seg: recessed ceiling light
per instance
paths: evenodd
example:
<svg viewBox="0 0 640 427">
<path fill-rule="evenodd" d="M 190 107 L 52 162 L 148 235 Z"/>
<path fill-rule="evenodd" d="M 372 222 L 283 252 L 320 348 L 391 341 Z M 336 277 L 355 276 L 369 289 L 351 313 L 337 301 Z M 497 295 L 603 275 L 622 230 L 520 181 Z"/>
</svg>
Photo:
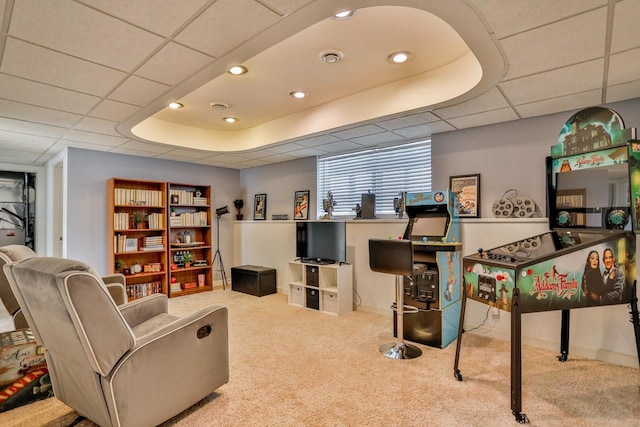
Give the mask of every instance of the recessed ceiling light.
<svg viewBox="0 0 640 427">
<path fill-rule="evenodd" d="M 333 15 L 332 14 L 332 18 L 336 20 L 345 20 L 350 18 L 355 14 L 355 10 L 346 10 L 338 12 Z"/>
<path fill-rule="evenodd" d="M 241 65 L 237 65 L 230 67 L 228 70 L 229 73 L 235 75 L 239 75 L 247 73 L 247 68 Z"/>
<path fill-rule="evenodd" d="M 225 110 L 229 108 L 229 105 L 225 103 L 221 103 L 213 102 L 209 105 L 215 110 Z"/>
<path fill-rule="evenodd" d="M 340 62 L 343 58 L 343 54 L 341 51 L 337 50 L 325 50 L 320 53 L 320 58 L 322 62 L 333 64 L 334 63 Z"/>
<path fill-rule="evenodd" d="M 180 103 L 176 102 L 172 102 L 168 104 L 168 107 L 172 109 L 179 109 L 184 107 L 184 105 Z"/>
<path fill-rule="evenodd" d="M 293 98 L 301 99 L 305 97 L 306 95 L 307 94 L 303 91 L 292 91 L 291 93 L 290 91 L 290 96 L 295 97 Z"/>
<path fill-rule="evenodd" d="M 408 52 L 396 52 L 394 53 L 393 53 L 388 56 L 388 60 L 392 63 L 396 64 L 400 64 L 405 62 L 408 61 L 411 54 Z"/>
<path fill-rule="evenodd" d="M 227 123 L 236 123 L 240 120 L 234 117 L 223 117 L 225 118 L 221 119 Z"/>
</svg>

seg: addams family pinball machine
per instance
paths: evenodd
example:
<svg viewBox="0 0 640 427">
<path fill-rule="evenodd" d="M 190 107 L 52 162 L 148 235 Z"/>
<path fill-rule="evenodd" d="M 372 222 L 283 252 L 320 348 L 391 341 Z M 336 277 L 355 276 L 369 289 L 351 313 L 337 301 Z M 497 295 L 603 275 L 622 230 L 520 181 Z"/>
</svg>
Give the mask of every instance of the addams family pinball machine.
<svg viewBox="0 0 640 427">
<path fill-rule="evenodd" d="M 640 357 L 640 332 L 635 281 L 636 275 L 636 234 L 640 217 L 640 144 L 635 139 L 635 129 L 625 129 L 618 114 L 608 109 L 596 107 L 581 111 L 570 118 L 561 132 L 557 144 L 551 148 L 551 156 L 547 158 L 547 210 L 551 231 L 487 250 L 479 249 L 477 253 L 463 258 L 464 279 L 462 305 L 454 367 L 454 375 L 459 382 L 463 379 L 459 367 L 466 299 L 471 299 L 510 313 L 511 369 L 511 409 L 518 422 L 525 423 L 529 420 L 522 410 L 521 323 L 523 314 L 556 310 L 561 310 L 560 361 L 566 361 L 568 356 L 570 309 L 627 303 L 630 307 L 637 349 Z"/>
</svg>

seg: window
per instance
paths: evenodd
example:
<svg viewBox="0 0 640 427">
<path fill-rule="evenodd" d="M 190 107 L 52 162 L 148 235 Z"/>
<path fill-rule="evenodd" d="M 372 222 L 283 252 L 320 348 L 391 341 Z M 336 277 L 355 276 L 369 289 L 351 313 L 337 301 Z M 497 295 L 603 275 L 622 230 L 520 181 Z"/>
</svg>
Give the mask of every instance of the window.
<svg viewBox="0 0 640 427">
<path fill-rule="evenodd" d="M 317 161 L 317 210 L 319 218 L 324 216 L 323 201 L 331 190 L 336 205 L 333 210 L 334 216 L 355 216 L 355 205 L 361 203 L 361 195 L 370 192 L 376 196 L 376 217 L 395 215 L 393 200 L 400 192 L 431 191 L 431 140 L 384 148 L 374 149 L 352 153 L 321 157 Z"/>
</svg>

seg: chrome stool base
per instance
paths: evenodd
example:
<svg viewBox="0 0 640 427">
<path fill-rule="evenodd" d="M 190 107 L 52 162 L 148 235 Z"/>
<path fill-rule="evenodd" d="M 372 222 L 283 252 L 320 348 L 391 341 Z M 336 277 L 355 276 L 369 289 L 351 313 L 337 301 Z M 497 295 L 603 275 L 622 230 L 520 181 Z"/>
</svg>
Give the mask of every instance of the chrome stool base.
<svg viewBox="0 0 640 427">
<path fill-rule="evenodd" d="M 397 342 L 393 342 L 391 343 L 387 343 L 380 346 L 380 353 L 387 357 L 394 359 L 411 359 L 416 358 L 422 355 L 422 350 L 416 346 L 407 343 Z"/>
</svg>

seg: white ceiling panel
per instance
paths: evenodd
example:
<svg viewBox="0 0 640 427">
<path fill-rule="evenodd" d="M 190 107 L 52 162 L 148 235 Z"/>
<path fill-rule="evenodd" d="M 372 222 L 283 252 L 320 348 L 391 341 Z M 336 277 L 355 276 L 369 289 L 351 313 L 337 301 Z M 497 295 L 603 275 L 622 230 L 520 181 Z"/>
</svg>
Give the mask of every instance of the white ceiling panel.
<svg viewBox="0 0 640 427">
<path fill-rule="evenodd" d="M 75 2 L 62 0 L 21 0 L 14 3 L 14 9 L 11 21 L 10 31 L 13 36 L 81 58 L 121 70 L 128 70 L 140 63 L 150 52 L 159 47 L 164 39 Z"/>
<path fill-rule="evenodd" d="M 493 88 L 488 91 L 475 98 L 457 105 L 434 110 L 435 114 L 442 119 L 446 119 L 468 115 L 490 110 L 495 110 L 508 107 L 508 103 L 500 91 L 496 88 Z"/>
<path fill-rule="evenodd" d="M 120 122 L 126 119 L 138 111 L 138 107 L 133 105 L 112 100 L 107 99 L 99 103 L 89 114 L 89 116 Z"/>
<path fill-rule="evenodd" d="M 601 8 L 592 12 L 583 14 L 573 18 L 556 22 L 533 30 L 518 34 L 503 40 L 502 45 L 510 61 L 510 67 L 505 80 L 532 74 L 602 57 L 604 54 L 606 31 L 607 8 Z"/>
<path fill-rule="evenodd" d="M 80 120 L 82 116 L 57 110 L 40 107 L 12 101 L 4 99 L 0 99 L 0 117 L 12 118 L 26 121 L 37 122 L 54 126 L 71 127 Z"/>
<path fill-rule="evenodd" d="M 118 82 L 124 78 L 126 74 L 120 71 L 76 58 L 12 38 L 8 38 L 0 71 L 5 73 L 72 90 L 98 96 L 104 96 L 115 87 Z"/>
<path fill-rule="evenodd" d="M 175 85 L 181 82 L 196 71 L 201 69 L 213 61 L 212 57 L 200 53 L 172 42 L 166 45 L 142 66 L 136 72 L 137 75 L 165 84 Z"/>
<path fill-rule="evenodd" d="M 65 136 L 65 140 L 89 143 L 92 144 L 96 144 L 105 146 L 116 147 L 121 145 L 127 141 L 127 139 L 123 137 L 116 137 L 108 135 L 105 135 L 77 130 L 71 130 Z"/>
<path fill-rule="evenodd" d="M 110 151 L 115 147 L 107 145 L 95 144 L 86 142 L 61 139 L 52 147 L 55 150 L 59 150 L 68 147 L 99 151 Z"/>
<path fill-rule="evenodd" d="M 349 129 L 333 132 L 330 134 L 339 138 L 347 139 L 365 136 L 371 135 L 384 132 L 387 130 L 375 125 L 369 124 L 366 125 L 355 127 Z"/>
<path fill-rule="evenodd" d="M 329 143 L 334 142 L 340 141 L 341 139 L 331 135 L 318 135 L 313 137 L 297 140 L 296 139 L 295 143 L 306 147 L 313 147 Z"/>
<path fill-rule="evenodd" d="M 342 141 L 323 145 L 321 149 L 329 153 L 337 153 L 345 151 L 351 151 L 361 149 L 363 148 L 362 145 L 354 143 L 350 141 Z M 289 154 L 296 154 L 293 152 Z"/>
<path fill-rule="evenodd" d="M 377 121 L 376 125 L 388 130 L 392 131 L 396 129 L 412 126 L 420 124 L 432 122 L 440 120 L 437 116 L 430 112 L 422 112 L 420 113 L 407 115 L 386 120 Z"/>
<path fill-rule="evenodd" d="M 7 149 L 0 147 L 0 157 L 3 163 L 16 164 L 31 164 L 39 158 L 40 154 L 36 152 L 26 151 L 19 151 L 15 150 Z"/>
<path fill-rule="evenodd" d="M 260 160 L 269 163 L 276 163 L 288 161 L 297 159 L 298 157 L 287 154 L 279 153 L 281 154 L 277 154 L 269 156 L 259 159 Z"/>
<path fill-rule="evenodd" d="M 129 0 L 78 0 L 81 2 L 119 18 L 125 21 L 166 37 L 175 32 L 183 23 L 189 19 L 204 5 L 211 2 L 211 0 L 137 0 L 133 1 Z"/>
<path fill-rule="evenodd" d="M 404 139 L 404 138 L 394 131 L 395 132 L 384 132 L 360 137 L 350 138 L 349 141 L 364 146 L 374 146 L 391 142 L 397 142 Z"/>
<path fill-rule="evenodd" d="M 42 107 L 60 110 L 73 113 L 84 114 L 99 102 L 100 98 L 56 87 L 11 76 L 4 74 L 0 74 L 0 93 L 2 98 Z"/>
<path fill-rule="evenodd" d="M 1 23 L 4 19 L 5 14 L 6 0 L 0 0 L 0 21 Z"/>
<path fill-rule="evenodd" d="M 614 18 L 614 24 L 612 34 L 611 49 L 611 53 L 617 53 L 628 49 L 635 48 L 640 46 L 640 8 L 637 0 L 624 0 L 615 3 Z"/>
<path fill-rule="evenodd" d="M 425 138 L 430 136 L 435 133 L 445 132 L 455 130 L 455 128 L 447 123 L 440 121 L 436 122 L 394 130 L 394 132 L 406 138 Z"/>
<path fill-rule="evenodd" d="M 62 137 L 67 132 L 66 128 L 31 122 L 20 120 L 6 118 L 2 120 L 2 130 L 4 131 L 20 133 L 30 135 L 34 135 L 57 138 Z"/>
<path fill-rule="evenodd" d="M 162 154 L 158 157 L 162 158 L 171 159 L 174 157 L 177 159 L 187 159 L 192 160 L 204 157 L 209 155 L 212 153 L 202 151 L 178 148 Z"/>
<path fill-rule="evenodd" d="M 611 55 L 609 64 L 608 85 L 616 85 L 636 81 L 640 76 L 640 48 L 625 51 L 617 54 Z"/>
<path fill-rule="evenodd" d="M 158 154 L 165 153 L 169 151 L 173 150 L 173 147 L 165 145 L 157 144 L 153 144 L 140 141 L 130 140 L 125 143 L 118 148 L 133 150 L 139 152 L 144 152 L 150 154 Z"/>
<path fill-rule="evenodd" d="M 186 28 L 176 36 L 175 40 L 216 57 L 220 57 L 277 22 L 279 16 L 267 8 L 252 0 L 218 0 Z"/>
<path fill-rule="evenodd" d="M 307 147 L 305 147 L 297 143 L 286 143 L 284 144 L 272 145 L 268 147 L 269 151 L 279 154 L 302 149 Z"/>
<path fill-rule="evenodd" d="M 4 131 L 0 131 L 0 147 L 7 149 L 10 145 L 14 149 L 20 149 L 21 146 L 27 146 L 40 149 L 41 150 L 46 149 L 56 142 L 56 138 L 47 137 L 14 132 Z"/>
<path fill-rule="evenodd" d="M 448 122 L 456 128 L 460 129 L 486 125 L 519 119 L 517 115 L 511 107 L 497 110 L 488 111 L 471 115 L 448 119 Z"/>
<path fill-rule="evenodd" d="M 146 105 L 170 89 L 170 86 L 158 83 L 150 80 L 135 76 L 130 76 L 127 80 L 118 87 L 109 97 L 110 99 L 127 103 L 140 106 Z"/>
<path fill-rule="evenodd" d="M 84 117 L 75 127 L 75 129 L 90 132 L 98 133 L 120 137 L 121 135 L 115 130 L 115 126 L 119 123 L 118 122 L 107 120 L 91 117 Z"/>
<path fill-rule="evenodd" d="M 264 166 L 270 164 L 274 163 L 273 162 L 269 162 L 262 159 L 255 159 L 253 160 L 247 160 L 236 165 L 234 166 L 239 166 L 243 168 L 248 168 Z"/>
<path fill-rule="evenodd" d="M 640 80 L 636 80 L 636 81 L 624 84 L 614 86 L 610 86 L 607 91 L 606 102 L 613 102 L 620 101 L 632 98 L 636 98 L 640 97 Z"/>
<path fill-rule="evenodd" d="M 324 145 L 322 150 L 314 148 L 307 148 L 290 152 L 289 153 L 289 154 L 294 155 L 298 157 L 309 157 L 321 155 L 328 153 L 327 152 Z"/>
<path fill-rule="evenodd" d="M 607 5 L 607 0 L 534 0 L 509 0 L 507 5 L 504 0 L 469 0 L 480 9 L 491 28 L 499 39 L 531 29 L 535 28 L 575 15 L 577 11 L 588 10 L 598 7 Z"/>
<path fill-rule="evenodd" d="M 602 86 L 603 60 L 599 59 L 546 72 L 504 82 L 499 85 L 504 93 L 512 103 L 517 105 L 565 95 L 597 89 Z"/>
<path fill-rule="evenodd" d="M 290 14 L 305 5 L 313 2 L 313 0 L 262 0 L 263 5 L 264 4 L 281 15 L 286 15 Z"/>
<path fill-rule="evenodd" d="M 519 105 L 515 107 L 521 117 L 525 118 L 543 115 L 550 111 L 567 111 L 600 104 L 601 102 L 601 90 L 593 90 L 585 92 L 547 99 L 535 102 Z"/>
</svg>

